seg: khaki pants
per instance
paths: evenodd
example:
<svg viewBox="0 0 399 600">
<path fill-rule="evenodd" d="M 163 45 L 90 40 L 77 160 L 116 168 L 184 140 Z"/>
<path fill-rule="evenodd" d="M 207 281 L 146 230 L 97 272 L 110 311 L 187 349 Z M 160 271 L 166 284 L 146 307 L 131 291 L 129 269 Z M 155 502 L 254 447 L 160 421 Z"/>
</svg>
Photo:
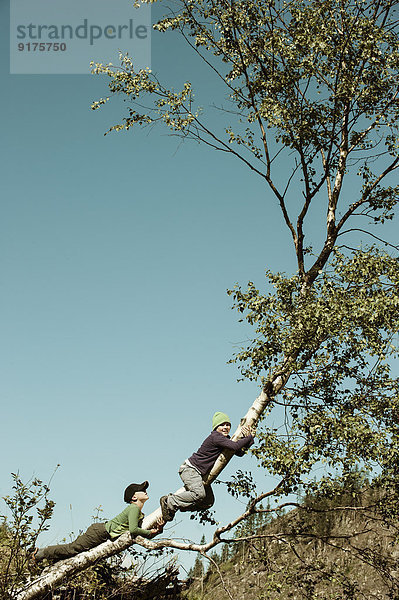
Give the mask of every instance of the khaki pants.
<svg viewBox="0 0 399 600">
<path fill-rule="evenodd" d="M 38 550 L 36 557 L 37 560 L 49 559 L 52 560 L 60 560 L 72 557 L 79 553 L 91 549 L 111 538 L 110 537 L 103 523 L 95 523 L 88 527 L 85 533 L 81 534 L 77 539 L 70 543 L 66 544 L 49 546 Z"/>
<path fill-rule="evenodd" d="M 214 503 L 214 495 L 211 486 L 205 486 L 201 474 L 195 469 L 184 463 L 179 470 L 179 474 L 184 484 L 185 490 L 178 494 L 172 494 L 167 497 L 168 507 L 174 511 L 196 511 L 210 508 Z"/>
</svg>

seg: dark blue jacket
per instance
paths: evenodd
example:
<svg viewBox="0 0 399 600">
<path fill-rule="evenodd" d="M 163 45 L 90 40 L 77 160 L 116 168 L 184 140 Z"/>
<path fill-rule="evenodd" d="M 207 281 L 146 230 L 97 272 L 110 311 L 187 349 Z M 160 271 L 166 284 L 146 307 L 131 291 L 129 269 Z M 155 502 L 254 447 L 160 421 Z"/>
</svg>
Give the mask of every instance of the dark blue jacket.
<svg viewBox="0 0 399 600">
<path fill-rule="evenodd" d="M 254 443 L 254 439 L 252 435 L 247 436 L 236 441 L 232 441 L 229 436 L 226 436 L 214 430 L 204 441 L 198 450 L 189 458 L 189 462 L 203 475 L 210 471 L 219 455 L 223 450 L 228 449 L 233 450 L 236 455 L 243 456 L 244 454 L 243 448 L 249 447 Z"/>
</svg>

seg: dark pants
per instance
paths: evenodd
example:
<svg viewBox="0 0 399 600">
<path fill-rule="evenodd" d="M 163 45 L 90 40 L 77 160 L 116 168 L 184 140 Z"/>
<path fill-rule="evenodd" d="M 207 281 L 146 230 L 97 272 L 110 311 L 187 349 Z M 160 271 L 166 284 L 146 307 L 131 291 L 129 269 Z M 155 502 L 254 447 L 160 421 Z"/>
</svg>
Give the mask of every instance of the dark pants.
<svg viewBox="0 0 399 600">
<path fill-rule="evenodd" d="M 62 560 L 74 556 L 79 553 L 91 549 L 111 538 L 110 537 L 103 523 L 94 523 L 88 527 L 87 531 L 76 538 L 73 542 L 66 544 L 49 546 L 38 550 L 36 557 L 37 560 L 49 559 L 52 560 Z"/>
</svg>

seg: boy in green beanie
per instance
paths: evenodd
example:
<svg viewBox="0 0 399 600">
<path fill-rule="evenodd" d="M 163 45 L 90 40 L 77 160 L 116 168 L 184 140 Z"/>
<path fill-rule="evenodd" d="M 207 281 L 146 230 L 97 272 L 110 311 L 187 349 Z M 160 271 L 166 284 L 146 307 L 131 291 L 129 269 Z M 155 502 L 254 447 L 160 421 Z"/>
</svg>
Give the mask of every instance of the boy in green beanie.
<svg viewBox="0 0 399 600">
<path fill-rule="evenodd" d="M 162 516 L 165 521 L 171 521 L 177 511 L 195 511 L 210 508 L 214 503 L 214 495 L 210 485 L 205 486 L 204 481 L 207 475 L 212 468 L 221 452 L 226 449 L 234 450 L 236 456 L 244 456 L 244 449 L 249 447 L 255 442 L 249 428 L 243 428 L 244 437 L 237 441 L 232 441 L 229 435 L 231 427 L 231 422 L 228 416 L 222 412 L 216 412 L 212 419 L 212 432 L 204 441 L 198 450 L 182 464 L 179 470 L 179 474 L 186 490 L 178 494 L 171 494 L 161 497 L 160 501 Z"/>
</svg>

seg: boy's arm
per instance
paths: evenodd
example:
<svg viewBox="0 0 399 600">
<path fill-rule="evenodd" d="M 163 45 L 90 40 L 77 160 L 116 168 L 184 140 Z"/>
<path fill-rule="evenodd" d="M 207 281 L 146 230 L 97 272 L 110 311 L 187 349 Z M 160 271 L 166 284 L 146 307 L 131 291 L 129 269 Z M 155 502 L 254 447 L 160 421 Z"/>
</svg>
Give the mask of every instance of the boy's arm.
<svg viewBox="0 0 399 600">
<path fill-rule="evenodd" d="M 132 503 L 129 513 L 129 529 L 131 536 L 135 536 L 139 535 L 148 538 L 154 536 L 154 530 L 149 530 L 141 528 L 138 526 L 140 512 L 138 507 Z"/>
<path fill-rule="evenodd" d="M 248 448 L 253 445 L 254 441 L 254 437 L 256 433 L 256 429 L 252 427 L 247 426 L 242 428 L 242 434 L 244 434 L 244 438 L 252 438 L 252 440 L 247 444 L 245 448 L 236 451 L 235 454 L 240 457 L 244 456 L 245 452 L 245 449 Z"/>
<path fill-rule="evenodd" d="M 216 445 L 220 447 L 220 448 L 224 448 L 232 450 L 239 456 L 244 456 L 243 448 L 251 446 L 254 442 L 254 438 L 252 434 L 246 436 L 236 441 L 234 441 L 226 437 L 221 434 L 219 434 L 215 440 Z"/>
</svg>

